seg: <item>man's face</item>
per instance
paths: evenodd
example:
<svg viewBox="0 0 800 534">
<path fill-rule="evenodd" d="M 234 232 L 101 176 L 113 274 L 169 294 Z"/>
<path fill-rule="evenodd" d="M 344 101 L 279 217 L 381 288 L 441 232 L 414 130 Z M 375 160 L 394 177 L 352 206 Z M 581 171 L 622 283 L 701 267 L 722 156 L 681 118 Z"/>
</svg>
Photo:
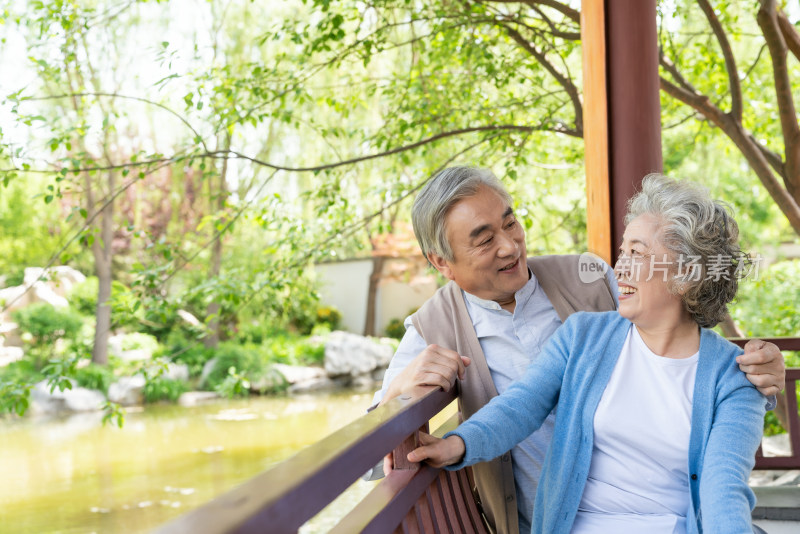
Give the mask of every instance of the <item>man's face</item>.
<svg viewBox="0 0 800 534">
<path fill-rule="evenodd" d="M 512 312 L 515 305 L 515 295 L 528 281 L 528 273 L 524 230 L 516 219 L 510 206 L 492 189 L 482 186 L 475 195 L 461 200 L 452 207 L 445 219 L 446 235 L 454 254 L 453 262 L 446 260 L 434 254 L 429 255 L 432 264 L 447 278 L 456 282 L 463 290 L 485 300 L 493 300 Z"/>
</svg>

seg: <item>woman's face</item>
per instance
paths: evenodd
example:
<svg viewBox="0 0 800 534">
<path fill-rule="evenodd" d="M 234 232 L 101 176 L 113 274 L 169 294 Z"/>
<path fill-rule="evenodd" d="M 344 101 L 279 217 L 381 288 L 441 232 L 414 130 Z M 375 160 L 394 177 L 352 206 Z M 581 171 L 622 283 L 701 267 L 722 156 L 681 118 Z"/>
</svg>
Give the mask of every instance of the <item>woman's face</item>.
<svg viewBox="0 0 800 534">
<path fill-rule="evenodd" d="M 631 221 L 625 230 L 618 260 L 615 266 L 615 273 L 620 286 L 619 313 L 638 326 L 643 328 L 665 326 L 681 316 L 683 307 L 680 296 L 669 292 L 669 283 L 676 271 L 674 263 L 666 248 L 662 245 L 659 221 L 654 215 L 644 214 Z"/>
</svg>

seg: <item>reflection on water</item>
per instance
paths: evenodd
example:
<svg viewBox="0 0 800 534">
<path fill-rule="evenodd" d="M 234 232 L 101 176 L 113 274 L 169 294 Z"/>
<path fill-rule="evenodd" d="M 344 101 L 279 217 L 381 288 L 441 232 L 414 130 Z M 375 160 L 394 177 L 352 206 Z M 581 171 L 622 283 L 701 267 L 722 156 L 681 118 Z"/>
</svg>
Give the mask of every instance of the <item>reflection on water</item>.
<svg viewBox="0 0 800 534">
<path fill-rule="evenodd" d="M 361 416 L 371 401 L 371 394 L 352 394 L 348 393 L 284 398 L 253 398 L 245 400 L 221 401 L 197 407 L 153 406 L 128 414 L 123 429 L 102 425 L 100 414 L 82 414 L 60 419 L 28 418 L 17 420 L 0 420 L 0 474 L 0 534 L 85 533 L 126 533 L 145 532 L 204 503 Z M 309 524 L 302 532 L 324 531 L 329 519 L 321 515 Z M 368 491 L 373 484 L 357 483 L 350 491 L 355 501 Z"/>
</svg>

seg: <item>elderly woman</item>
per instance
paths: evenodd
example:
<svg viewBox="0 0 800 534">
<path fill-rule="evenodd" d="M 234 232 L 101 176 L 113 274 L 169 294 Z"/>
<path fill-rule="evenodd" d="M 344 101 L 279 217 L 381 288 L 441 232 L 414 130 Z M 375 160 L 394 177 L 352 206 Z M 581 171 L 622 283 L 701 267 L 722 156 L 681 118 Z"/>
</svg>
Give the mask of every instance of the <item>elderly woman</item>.
<svg viewBox="0 0 800 534">
<path fill-rule="evenodd" d="M 631 200 L 616 275 L 620 286 L 619 312 L 573 314 L 551 338 L 542 354 L 521 379 L 442 440 L 423 435 L 424 445 L 409 453 L 408 459 L 458 468 L 497 457 L 533 432 L 557 405 L 556 429 L 542 472 L 535 501 L 532 533 L 635 533 L 662 534 L 704 532 L 737 533 L 752 532 L 750 514 L 755 502 L 747 480 L 762 433 L 765 400 L 738 369 L 734 358 L 742 351 L 710 330 L 726 314 L 726 305 L 734 298 L 742 255 L 737 245 L 738 227 L 725 208 L 696 186 L 657 175 L 645 177 L 641 192 Z"/>
</svg>

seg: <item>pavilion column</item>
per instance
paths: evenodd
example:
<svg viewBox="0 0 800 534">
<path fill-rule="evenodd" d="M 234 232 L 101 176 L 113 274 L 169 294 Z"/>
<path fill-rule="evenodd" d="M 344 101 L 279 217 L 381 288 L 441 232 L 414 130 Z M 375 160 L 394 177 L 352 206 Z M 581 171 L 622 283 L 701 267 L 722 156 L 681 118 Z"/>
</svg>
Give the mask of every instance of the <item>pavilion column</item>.
<svg viewBox="0 0 800 534">
<path fill-rule="evenodd" d="M 656 0 L 583 0 L 581 26 L 583 50 L 584 90 L 584 138 L 586 145 L 587 215 L 590 250 L 610 262 L 614 261 L 624 228 L 623 221 L 627 202 L 637 189 L 646 173 L 662 171 L 660 107 L 656 13 Z"/>
</svg>

